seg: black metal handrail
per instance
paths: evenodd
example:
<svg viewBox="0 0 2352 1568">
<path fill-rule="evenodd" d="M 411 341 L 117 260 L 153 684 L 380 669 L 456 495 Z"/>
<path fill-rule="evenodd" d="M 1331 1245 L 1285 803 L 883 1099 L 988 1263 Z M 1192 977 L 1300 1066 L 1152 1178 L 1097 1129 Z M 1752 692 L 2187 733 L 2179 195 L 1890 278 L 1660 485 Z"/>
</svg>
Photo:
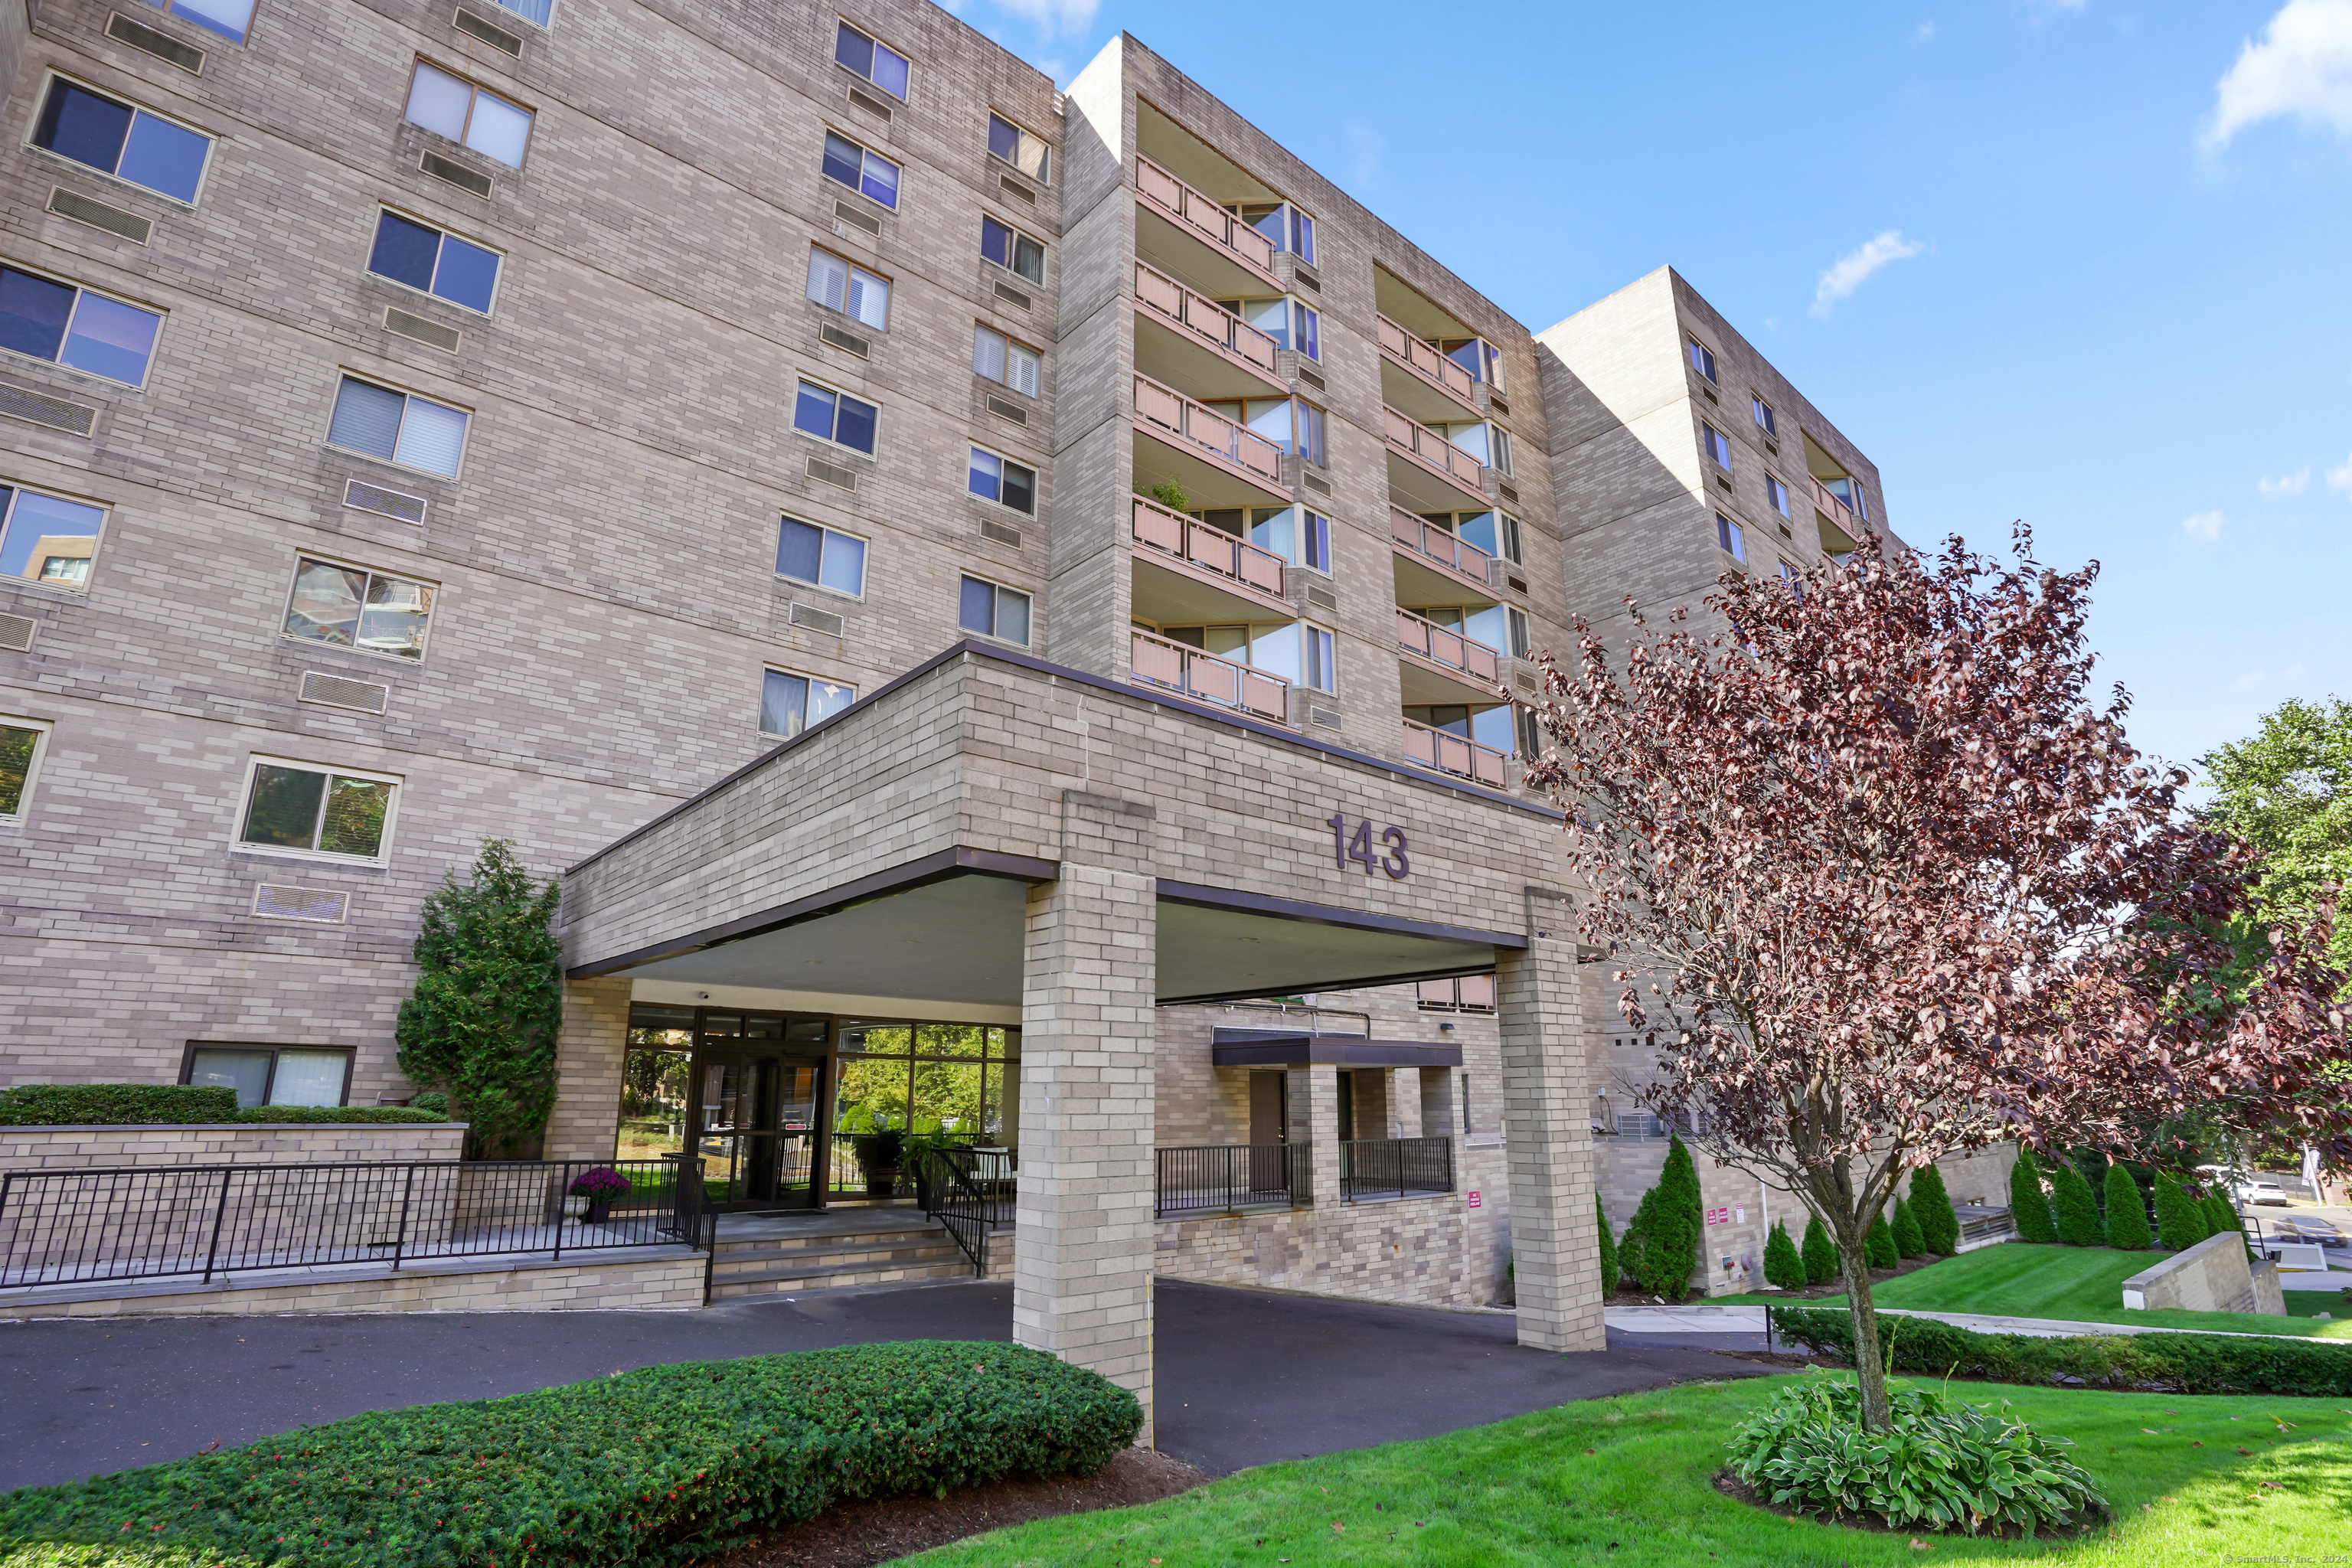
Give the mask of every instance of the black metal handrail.
<svg viewBox="0 0 2352 1568">
<path fill-rule="evenodd" d="M 927 1215 L 939 1220 L 973 1266 L 976 1277 L 986 1278 L 991 1235 L 995 1226 L 1013 1223 L 1017 1199 L 1017 1156 L 1013 1151 L 966 1147 L 934 1147 L 924 1152 L 917 1185 Z"/>
<path fill-rule="evenodd" d="M 1404 1139 L 1349 1141 L 1339 1144 L 1341 1201 L 1353 1202 L 1378 1197 L 1402 1197 L 1412 1194 L 1449 1193 L 1454 1190 L 1452 1141 L 1442 1136 Z"/>
<path fill-rule="evenodd" d="M 411 1162 L 150 1167 L 0 1173 L 0 1287 L 17 1288 L 191 1276 L 205 1283 L 227 1273 L 363 1262 L 389 1265 L 481 1256 L 563 1255 L 681 1243 L 709 1253 L 715 1243 L 715 1219 L 703 1193 L 698 1160 L 679 1161 Z M 602 1170 L 622 1178 L 607 1195 L 574 1190 L 590 1173 Z"/>
<path fill-rule="evenodd" d="M 1226 1211 L 1248 1207 L 1296 1205 L 1299 1196 L 1296 1178 L 1306 1170 L 1306 1145 L 1283 1142 L 1214 1146 L 1160 1147 L 1155 1150 L 1155 1217 L 1192 1213 Z"/>
</svg>

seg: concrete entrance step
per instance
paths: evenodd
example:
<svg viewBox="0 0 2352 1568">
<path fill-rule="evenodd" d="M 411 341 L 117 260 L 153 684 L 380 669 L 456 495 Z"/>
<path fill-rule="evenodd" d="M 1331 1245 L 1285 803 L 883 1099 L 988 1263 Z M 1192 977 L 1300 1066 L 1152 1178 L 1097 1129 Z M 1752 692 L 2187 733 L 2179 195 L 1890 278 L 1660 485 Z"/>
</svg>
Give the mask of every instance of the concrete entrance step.
<svg viewBox="0 0 2352 1568">
<path fill-rule="evenodd" d="M 971 1263 L 958 1252 L 950 1258 L 882 1264 L 820 1265 L 780 1268 L 713 1277 L 710 1294 L 713 1301 L 856 1287 L 972 1279 Z"/>
<path fill-rule="evenodd" d="M 844 1243 L 785 1245 L 750 1243 L 720 1247 L 714 1252 L 714 1272 L 722 1278 L 733 1270 L 772 1264 L 800 1264 L 815 1258 L 837 1262 L 904 1260 L 929 1254 L 959 1253 L 953 1239 L 936 1230 L 918 1235 L 865 1237 Z"/>
<path fill-rule="evenodd" d="M 730 1215 L 719 1220 L 711 1265 L 711 1300 L 716 1300 L 864 1286 L 971 1278 L 972 1268 L 951 1236 L 935 1221 L 912 1209 L 879 1209 L 805 1214 Z"/>
</svg>

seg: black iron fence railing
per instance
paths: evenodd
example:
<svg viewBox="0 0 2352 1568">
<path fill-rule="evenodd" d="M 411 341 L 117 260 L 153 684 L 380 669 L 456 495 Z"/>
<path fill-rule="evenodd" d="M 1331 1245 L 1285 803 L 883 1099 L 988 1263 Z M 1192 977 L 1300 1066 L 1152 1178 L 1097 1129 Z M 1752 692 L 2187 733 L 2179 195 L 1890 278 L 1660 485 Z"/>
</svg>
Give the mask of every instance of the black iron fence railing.
<svg viewBox="0 0 2352 1568">
<path fill-rule="evenodd" d="M 158 1167 L 0 1173 L 0 1288 L 187 1277 L 205 1281 L 234 1272 L 353 1263 L 402 1264 L 491 1255 L 567 1255 L 681 1243 L 709 1252 L 716 1232 L 698 1160 L 622 1162 L 456 1162 Z"/>
<path fill-rule="evenodd" d="M 1165 1147 L 1155 1149 L 1155 1217 L 1266 1205 L 1286 1205 L 1297 1201 L 1295 1176 L 1307 1170 L 1306 1146 L 1285 1142 L 1216 1146 Z"/>
<path fill-rule="evenodd" d="M 1340 1143 L 1340 1197 L 1348 1202 L 1454 1191 L 1452 1142 L 1446 1137 L 1352 1141 Z"/>
<path fill-rule="evenodd" d="M 973 1266 L 976 1277 L 986 1277 L 991 1235 L 995 1227 L 1014 1223 L 1017 1196 L 1017 1154 L 1011 1150 L 950 1146 L 931 1149 L 917 1172 L 918 1192 L 925 1214 L 939 1220 Z"/>
</svg>

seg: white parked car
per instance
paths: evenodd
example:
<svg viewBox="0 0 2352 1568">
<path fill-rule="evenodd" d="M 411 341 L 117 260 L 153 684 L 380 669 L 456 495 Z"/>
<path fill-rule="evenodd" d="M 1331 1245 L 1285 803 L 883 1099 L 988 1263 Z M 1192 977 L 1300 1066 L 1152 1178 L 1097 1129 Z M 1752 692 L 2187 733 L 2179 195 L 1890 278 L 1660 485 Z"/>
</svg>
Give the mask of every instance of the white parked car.
<svg viewBox="0 0 2352 1568">
<path fill-rule="evenodd" d="M 2235 1190 L 2235 1194 L 2242 1203 L 2286 1206 L 2290 1201 L 2284 1190 L 2276 1183 L 2258 1181 L 2240 1184 Z"/>
</svg>

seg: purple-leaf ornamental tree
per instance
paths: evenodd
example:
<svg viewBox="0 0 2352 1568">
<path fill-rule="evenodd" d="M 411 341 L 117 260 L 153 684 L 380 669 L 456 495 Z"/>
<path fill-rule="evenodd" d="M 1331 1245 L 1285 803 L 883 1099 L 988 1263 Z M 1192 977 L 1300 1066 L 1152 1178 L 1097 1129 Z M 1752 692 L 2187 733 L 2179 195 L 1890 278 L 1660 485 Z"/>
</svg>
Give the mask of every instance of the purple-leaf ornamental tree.
<svg viewBox="0 0 2352 1568">
<path fill-rule="evenodd" d="M 2352 1156 L 2352 1116 L 2342 1098 L 2307 1092 L 2345 1056 L 2345 1021 L 2323 968 L 2331 910 L 2309 931 L 2273 932 L 2271 958 L 2238 1005 L 2218 1005 L 2211 979 L 2231 954 L 2213 933 L 2246 908 L 2251 853 L 2195 826 L 2176 802 L 2185 773 L 2147 764 L 2125 739 L 2126 694 L 2092 708 L 2084 620 L 2096 565 L 2065 574 L 2038 564 L 2022 529 L 2010 564 L 1969 553 L 1958 539 L 1928 560 L 1871 538 L 1842 565 L 1823 562 L 1792 584 L 1727 573 L 1710 599 L 1711 630 L 1696 631 L 1682 615 L 1612 651 L 1580 621 L 1571 666 L 1545 656 L 1549 748 L 1528 776 L 1567 809 L 1570 864 L 1584 887 L 1581 934 L 1612 953 L 1621 1011 L 1656 1061 L 1643 1101 L 1664 1115 L 1689 1110 L 1717 1158 L 1788 1184 L 1822 1217 L 1840 1249 L 1853 1322 L 1865 1426 L 1887 1425 L 1884 1367 L 1865 1258 L 1865 1237 L 1907 1170 L 2009 1138 L 2048 1148 L 2095 1145 L 2128 1155 L 2143 1128 L 2214 1099 L 2294 1121 L 2301 1136 Z"/>
</svg>

